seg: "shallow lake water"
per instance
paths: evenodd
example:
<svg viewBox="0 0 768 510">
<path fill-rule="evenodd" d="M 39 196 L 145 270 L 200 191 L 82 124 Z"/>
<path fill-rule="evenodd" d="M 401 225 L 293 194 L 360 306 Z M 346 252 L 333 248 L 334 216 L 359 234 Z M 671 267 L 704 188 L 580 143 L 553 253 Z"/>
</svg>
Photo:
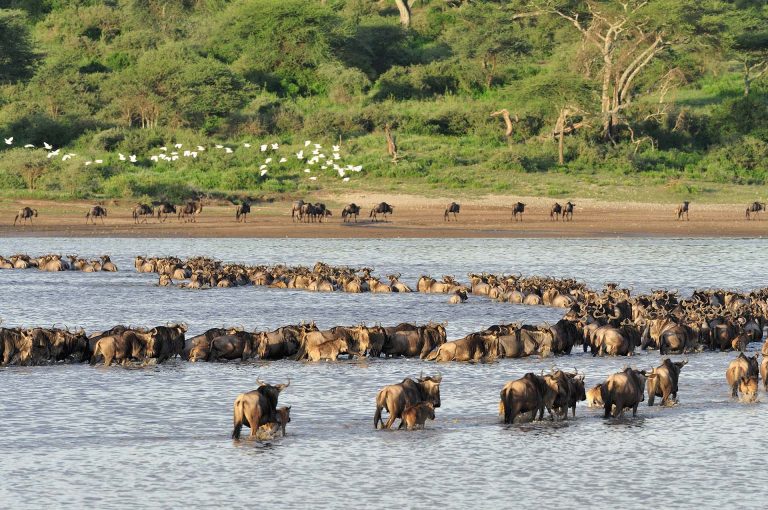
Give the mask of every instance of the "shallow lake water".
<svg viewBox="0 0 768 510">
<path fill-rule="evenodd" d="M 70 365 L 0 368 L 0 508 L 69 507 L 326 507 L 419 508 L 431 505 L 449 508 L 574 507 L 758 507 L 763 501 L 765 449 L 761 439 L 766 420 L 766 404 L 744 405 L 731 400 L 723 373 L 733 353 L 692 354 L 680 377 L 680 404 L 670 408 L 640 406 L 637 419 L 603 420 L 600 412 L 579 404 L 576 420 L 503 426 L 497 415 L 499 392 L 506 381 L 556 366 L 583 371 L 590 387 L 628 363 L 645 369 L 659 364 L 656 352 L 617 359 L 596 359 L 575 350 L 572 355 L 547 359 L 504 360 L 486 364 L 437 364 L 413 360 L 360 360 L 329 363 L 269 362 L 190 364 L 175 360 L 163 365 L 132 369 Z M 251 287 L 198 291 L 156 287 L 156 276 L 133 271 L 134 255 L 203 255 L 244 263 L 337 264 L 373 267 L 378 275 L 397 271 L 412 286 L 420 274 L 453 274 L 462 281 L 471 270 L 574 277 L 596 287 L 613 280 L 638 292 L 667 287 L 687 293 L 694 287 L 760 288 L 767 285 L 763 261 L 767 241 L 734 239 L 463 240 L 83 239 L 0 239 L 0 254 L 61 252 L 92 256 L 109 252 L 122 271 L 115 273 L 0 271 L 1 318 L 9 325 L 80 325 L 91 331 L 122 323 L 152 325 L 185 320 L 193 334 L 213 326 L 238 325 L 257 330 L 314 319 L 321 328 L 338 324 L 446 321 L 449 340 L 498 322 L 555 322 L 563 310 L 500 304 L 472 296 L 466 305 L 449 306 L 444 295 L 371 295 L 325 294 Z M 423 373 L 442 373 L 442 406 L 425 431 L 374 431 L 372 419 L 378 388 Z M 267 442 L 231 441 L 232 403 L 238 393 L 255 388 L 257 377 L 274 383 L 292 379 L 279 404 L 292 406 L 288 436 Z"/>
</svg>

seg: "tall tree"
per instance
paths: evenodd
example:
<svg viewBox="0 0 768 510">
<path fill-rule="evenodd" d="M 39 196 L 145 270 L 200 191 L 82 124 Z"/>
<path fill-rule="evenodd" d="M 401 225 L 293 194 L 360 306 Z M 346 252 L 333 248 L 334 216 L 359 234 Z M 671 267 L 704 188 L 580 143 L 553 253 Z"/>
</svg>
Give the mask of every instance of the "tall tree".
<svg viewBox="0 0 768 510">
<path fill-rule="evenodd" d="M 669 40 L 663 30 L 659 29 L 644 12 L 648 2 L 644 0 L 606 1 L 587 0 L 583 2 L 533 2 L 531 5 L 535 13 L 547 13 L 558 16 L 570 24 L 581 34 L 584 47 L 596 52 L 600 62 L 599 78 L 601 83 L 600 112 L 602 119 L 602 132 L 605 139 L 616 140 L 619 126 L 624 124 L 623 112 L 632 105 L 635 92 L 634 83 L 639 74 L 649 66 L 669 45 Z"/>
<path fill-rule="evenodd" d="M 20 10 L 14 10 L 0 9 L 0 83 L 10 83 L 29 78 L 33 72 L 33 67 L 37 58 L 27 24 L 26 14 Z"/>
</svg>

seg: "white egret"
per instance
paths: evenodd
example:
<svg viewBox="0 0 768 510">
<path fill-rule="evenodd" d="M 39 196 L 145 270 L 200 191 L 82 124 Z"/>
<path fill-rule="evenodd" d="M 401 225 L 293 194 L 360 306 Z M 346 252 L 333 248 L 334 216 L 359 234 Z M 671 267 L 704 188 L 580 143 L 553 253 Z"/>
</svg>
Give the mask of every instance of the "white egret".
<svg viewBox="0 0 768 510">
<path fill-rule="evenodd" d="M 349 182 L 350 180 L 350 178 L 349 177 L 345 177 L 341 180 L 343 180 L 343 182 Z"/>
<path fill-rule="evenodd" d="M 205 151 L 205 148 L 199 145 L 197 147 L 197 151 L 200 152 Z"/>
<path fill-rule="evenodd" d="M 246 148 L 250 148 L 251 146 L 251 144 L 249 143 L 243 143 L 243 146 Z"/>
<path fill-rule="evenodd" d="M 309 178 L 310 180 L 315 181 L 317 180 L 317 177 L 315 176 L 313 176 Z"/>
<path fill-rule="evenodd" d="M 46 142 L 43 142 L 44 147 L 46 150 L 50 150 L 54 147 Z"/>
<path fill-rule="evenodd" d="M 272 150 L 278 150 L 279 148 L 279 144 L 277 143 L 272 143 L 271 146 Z"/>
<path fill-rule="evenodd" d="M 263 176 L 267 174 L 268 171 L 266 169 L 262 169 L 264 170 L 262 170 L 261 169 L 260 176 L 264 177 Z"/>
<path fill-rule="evenodd" d="M 96 159 L 95 161 L 94 159 L 94 163 L 98 164 L 102 164 L 103 162 L 104 161 L 100 159 Z"/>
<path fill-rule="evenodd" d="M 297 159 L 304 159 L 304 157 L 303 150 L 298 151 L 296 154 Z"/>
<path fill-rule="evenodd" d="M 49 152 L 46 157 L 50 159 L 51 157 L 58 156 L 60 151 L 60 149 L 57 149 L 57 150 Z"/>
<path fill-rule="evenodd" d="M 85 164 L 85 166 L 88 166 L 92 164 L 92 161 L 86 161 Z"/>
<path fill-rule="evenodd" d="M 233 151 L 230 147 L 226 147 L 225 149 L 225 153 L 231 154 L 232 152 L 233 154 Z"/>
<path fill-rule="evenodd" d="M 175 148 L 180 149 L 182 148 L 183 144 L 179 143 L 178 143 L 174 145 Z"/>
<path fill-rule="evenodd" d="M 280 158 L 279 163 L 283 163 L 287 162 L 287 159 L 285 157 L 281 157 L 283 158 Z"/>
<path fill-rule="evenodd" d="M 136 163 L 137 161 L 137 156 L 134 154 L 129 156 L 129 161 L 132 163 Z"/>
<path fill-rule="evenodd" d="M 260 170 L 264 170 L 266 167 L 267 169 L 267 165 L 263 164 L 259 167 Z"/>
<path fill-rule="evenodd" d="M 151 160 L 155 162 L 158 162 L 159 157 L 156 155 L 154 155 L 150 157 Z"/>
<path fill-rule="evenodd" d="M 167 147 L 163 146 L 162 148 L 161 146 L 159 150 L 163 151 L 167 151 L 168 150 Z"/>
<path fill-rule="evenodd" d="M 304 170 L 305 173 L 309 173 L 312 171 L 308 168 L 307 168 L 305 169 Z"/>
<path fill-rule="evenodd" d="M 121 153 L 118 153 L 119 156 L 119 160 L 122 161 L 126 161 L 126 157 Z"/>
<path fill-rule="evenodd" d="M 339 153 L 334 153 L 333 155 L 333 159 L 338 160 L 341 158 Z"/>
<path fill-rule="evenodd" d="M 308 140 L 304 142 L 304 146 L 307 147 L 312 143 L 310 140 Z"/>
<path fill-rule="evenodd" d="M 220 144 L 217 144 L 214 146 L 218 149 L 222 149 L 223 147 L 224 146 Z"/>
<path fill-rule="evenodd" d="M 261 152 L 265 152 L 267 150 L 268 146 L 265 144 L 264 144 L 260 146 L 260 150 Z"/>
<path fill-rule="evenodd" d="M 333 152 L 339 152 L 340 150 L 340 146 L 338 145 L 334 145 L 332 146 Z"/>
<path fill-rule="evenodd" d="M 322 145 L 320 144 L 316 144 L 318 143 L 314 144 L 314 147 L 317 149 L 321 149 L 322 147 Z"/>
<path fill-rule="evenodd" d="M 9 138 L 4 138 L 5 143 L 8 145 L 12 145 L 14 138 L 15 137 L 11 137 Z"/>
<path fill-rule="evenodd" d="M 36 147 L 32 144 L 26 144 L 25 143 L 24 148 L 33 148 Z"/>
<path fill-rule="evenodd" d="M 265 163 L 266 164 L 268 164 L 272 162 L 272 158 L 270 157 L 271 158 L 266 158 Z"/>
</svg>

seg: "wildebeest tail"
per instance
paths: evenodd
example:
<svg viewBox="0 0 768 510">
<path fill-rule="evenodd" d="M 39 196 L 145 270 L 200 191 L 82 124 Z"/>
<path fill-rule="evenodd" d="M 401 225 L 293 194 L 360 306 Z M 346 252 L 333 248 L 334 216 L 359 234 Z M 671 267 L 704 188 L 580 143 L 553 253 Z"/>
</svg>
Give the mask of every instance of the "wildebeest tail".
<svg viewBox="0 0 768 510">
<path fill-rule="evenodd" d="M 243 424 L 243 404 L 242 400 L 238 397 L 235 402 L 234 407 L 234 416 L 233 420 L 234 422 L 233 430 L 231 436 L 232 439 L 240 439 L 241 431 Z"/>
<path fill-rule="evenodd" d="M 384 407 L 384 399 L 383 391 L 380 391 L 377 395 L 377 401 L 376 410 L 374 416 L 374 428 L 377 429 L 380 422 L 383 426 L 383 421 L 381 417 L 382 411 Z"/>
</svg>

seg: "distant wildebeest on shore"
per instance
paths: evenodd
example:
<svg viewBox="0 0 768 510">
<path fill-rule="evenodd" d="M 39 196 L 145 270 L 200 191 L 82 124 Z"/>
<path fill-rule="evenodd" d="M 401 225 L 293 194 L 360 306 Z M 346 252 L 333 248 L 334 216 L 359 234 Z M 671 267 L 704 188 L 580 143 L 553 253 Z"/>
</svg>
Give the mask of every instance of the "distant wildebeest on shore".
<svg viewBox="0 0 768 510">
<path fill-rule="evenodd" d="M 237 206 L 236 213 L 235 217 L 237 222 L 247 222 L 247 216 L 251 211 L 251 207 L 249 202 L 243 202 L 241 205 Z"/>
<path fill-rule="evenodd" d="M 517 202 L 513 207 L 512 214 L 513 219 L 518 222 L 517 216 L 520 215 L 520 217 L 519 221 L 522 221 L 523 215 L 525 208 L 526 204 L 525 204 L 521 202 Z"/>
<path fill-rule="evenodd" d="M 154 217 L 154 209 L 150 205 L 144 204 L 136 204 L 132 210 L 132 216 L 135 223 L 147 223 L 147 217 Z"/>
<path fill-rule="evenodd" d="M 197 215 L 201 214 L 203 208 L 203 204 L 201 200 L 196 200 L 192 201 L 188 201 L 184 206 L 183 205 L 177 214 L 177 219 L 180 221 L 183 217 L 185 220 L 185 222 L 196 222 Z"/>
<path fill-rule="evenodd" d="M 91 208 L 91 210 L 87 212 L 86 217 L 86 225 L 89 220 L 95 225 L 95 218 L 100 218 L 104 225 L 104 219 L 107 215 L 107 211 L 106 208 L 100 205 L 96 205 Z"/>
<path fill-rule="evenodd" d="M 168 202 L 162 202 L 156 207 L 157 214 L 157 218 L 161 223 L 165 222 L 169 214 L 177 214 L 176 206 Z"/>
<path fill-rule="evenodd" d="M 387 214 L 393 214 L 393 207 L 385 202 L 381 202 L 372 209 L 368 217 L 373 219 L 373 221 L 378 221 L 377 215 L 382 215 L 384 219 L 383 221 L 387 222 Z"/>
<path fill-rule="evenodd" d="M 451 202 L 446 208 L 444 214 L 444 221 L 450 221 L 450 214 L 453 214 L 454 220 L 457 220 L 457 214 L 460 213 L 460 205 L 455 202 Z"/>
<path fill-rule="evenodd" d="M 687 221 L 688 219 L 689 221 L 689 206 L 690 202 L 689 201 L 685 201 L 677 207 L 676 212 L 677 218 L 678 220 L 682 220 L 684 215 Z"/>
<path fill-rule="evenodd" d="M 766 204 L 755 201 L 747 207 L 746 212 L 746 218 L 747 220 L 751 219 L 751 215 L 754 215 L 756 220 L 759 212 L 766 210 Z"/>
<path fill-rule="evenodd" d="M 561 215 L 563 211 L 563 207 L 558 203 L 557 202 L 551 207 L 550 212 L 550 219 L 559 221 Z"/>
<path fill-rule="evenodd" d="M 25 225 L 28 218 L 32 225 L 32 217 L 37 217 L 38 213 L 37 209 L 33 209 L 29 207 L 25 207 L 20 209 L 15 217 L 14 222 L 15 227 L 17 220 L 22 219 Z"/>
<path fill-rule="evenodd" d="M 568 201 L 565 205 L 563 209 L 563 220 L 566 221 L 572 221 L 573 219 L 573 212 L 576 204 L 572 203 L 573 202 Z"/>
<path fill-rule="evenodd" d="M 354 215 L 354 220 L 356 223 L 361 207 L 354 203 L 351 203 L 344 207 L 341 214 L 342 218 L 345 223 L 351 220 Z"/>
</svg>

